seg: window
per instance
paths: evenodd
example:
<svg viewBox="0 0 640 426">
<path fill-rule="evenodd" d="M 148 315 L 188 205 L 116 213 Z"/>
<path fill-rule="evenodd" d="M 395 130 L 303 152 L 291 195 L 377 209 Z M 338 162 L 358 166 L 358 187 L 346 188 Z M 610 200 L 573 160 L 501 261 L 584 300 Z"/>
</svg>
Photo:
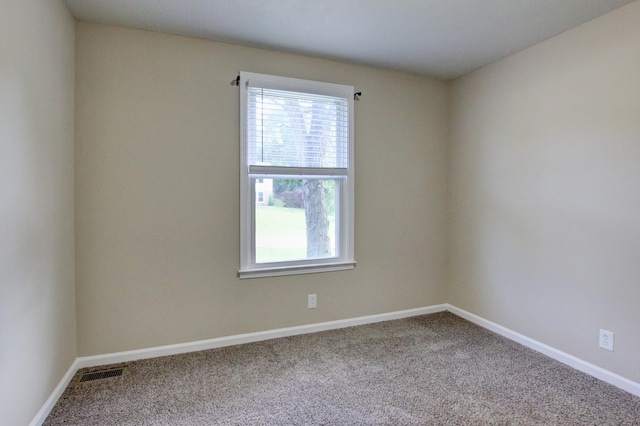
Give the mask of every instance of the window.
<svg viewBox="0 0 640 426">
<path fill-rule="evenodd" d="M 241 182 L 240 278 L 246 278 L 352 269 L 355 265 L 353 253 L 354 205 L 353 87 L 348 86 L 242 72 L 240 76 L 241 112 Z"/>
</svg>

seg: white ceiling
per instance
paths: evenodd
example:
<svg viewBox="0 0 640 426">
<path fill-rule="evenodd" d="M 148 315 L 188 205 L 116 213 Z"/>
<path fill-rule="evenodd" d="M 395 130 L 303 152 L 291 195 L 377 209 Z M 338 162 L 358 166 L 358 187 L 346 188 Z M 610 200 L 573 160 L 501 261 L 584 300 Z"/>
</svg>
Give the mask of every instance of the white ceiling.
<svg viewBox="0 0 640 426">
<path fill-rule="evenodd" d="M 73 15 L 79 20 L 143 29 L 279 50 L 413 72 L 448 79 L 460 76 L 553 36 L 636 0 L 65 0 Z"/>
</svg>

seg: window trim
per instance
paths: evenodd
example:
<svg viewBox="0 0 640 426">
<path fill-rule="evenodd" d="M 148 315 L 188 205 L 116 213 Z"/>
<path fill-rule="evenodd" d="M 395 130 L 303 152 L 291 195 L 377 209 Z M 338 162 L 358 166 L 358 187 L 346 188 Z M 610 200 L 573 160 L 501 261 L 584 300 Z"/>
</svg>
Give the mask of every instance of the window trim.
<svg viewBox="0 0 640 426">
<path fill-rule="evenodd" d="M 354 162 L 354 107 L 353 96 L 354 88 L 350 86 L 245 72 L 241 72 L 239 84 L 240 88 L 240 244 L 240 267 L 238 274 L 240 279 L 348 270 L 353 269 L 356 264 L 354 257 Z M 348 134 L 348 160 L 347 169 L 315 169 L 257 166 L 248 166 L 248 86 L 255 86 L 273 89 L 342 97 L 347 100 L 349 129 Z M 340 180 L 341 189 L 339 193 L 339 215 L 335 214 L 339 238 L 336 257 L 259 264 L 255 262 L 255 183 L 258 178 L 267 178 L 285 177 L 290 178 L 314 177 L 319 178 L 334 178 Z"/>
</svg>

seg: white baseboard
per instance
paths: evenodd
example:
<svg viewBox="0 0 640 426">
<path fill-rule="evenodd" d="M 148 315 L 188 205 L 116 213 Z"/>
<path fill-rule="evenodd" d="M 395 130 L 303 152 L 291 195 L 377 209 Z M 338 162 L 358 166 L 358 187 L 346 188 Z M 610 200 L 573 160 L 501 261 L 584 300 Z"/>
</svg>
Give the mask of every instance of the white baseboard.
<svg viewBox="0 0 640 426">
<path fill-rule="evenodd" d="M 86 357 L 80 357 L 75 360 L 56 388 L 32 421 L 29 426 L 38 426 L 43 423 L 77 371 L 82 368 L 119 363 L 217 348 L 278 338 L 318 332 L 374 323 L 440 312 L 449 311 L 467 320 L 519 343 L 590 375 L 640 397 L 640 384 L 551 347 L 449 304 L 433 306 L 333 321 L 230 336 L 180 344 L 171 345 Z"/>
<path fill-rule="evenodd" d="M 640 397 L 640 384 L 632 381 L 595 365 L 530 338 L 454 306 L 446 304 L 447 310 L 467 320 L 525 346 L 552 358 L 560 362 L 626 391 L 636 396 Z"/>
<path fill-rule="evenodd" d="M 31 422 L 29 426 L 40 426 L 46 419 L 72 379 L 79 368 L 78 363 L 78 359 L 76 358 L 50 396 Z"/>
<path fill-rule="evenodd" d="M 353 318 L 271 330 L 230 336 L 199 341 L 128 351 L 95 356 L 81 357 L 77 359 L 78 368 L 82 368 L 133 361 L 138 360 L 205 350 L 266 340 L 297 335 L 306 334 L 367 324 L 445 311 L 446 304 L 433 306 Z"/>
</svg>

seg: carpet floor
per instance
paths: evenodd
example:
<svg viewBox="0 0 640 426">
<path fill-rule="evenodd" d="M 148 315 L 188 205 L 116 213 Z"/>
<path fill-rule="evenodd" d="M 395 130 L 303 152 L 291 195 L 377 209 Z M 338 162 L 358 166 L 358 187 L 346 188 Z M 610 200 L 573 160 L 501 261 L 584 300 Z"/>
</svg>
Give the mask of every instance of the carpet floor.
<svg viewBox="0 0 640 426">
<path fill-rule="evenodd" d="M 100 368 L 85 369 L 78 372 L 46 420 L 45 425 L 523 425 L 640 425 L 640 398 L 587 375 L 447 312 L 192 353 L 125 363 L 123 376 L 80 382 L 80 375 Z"/>
</svg>

